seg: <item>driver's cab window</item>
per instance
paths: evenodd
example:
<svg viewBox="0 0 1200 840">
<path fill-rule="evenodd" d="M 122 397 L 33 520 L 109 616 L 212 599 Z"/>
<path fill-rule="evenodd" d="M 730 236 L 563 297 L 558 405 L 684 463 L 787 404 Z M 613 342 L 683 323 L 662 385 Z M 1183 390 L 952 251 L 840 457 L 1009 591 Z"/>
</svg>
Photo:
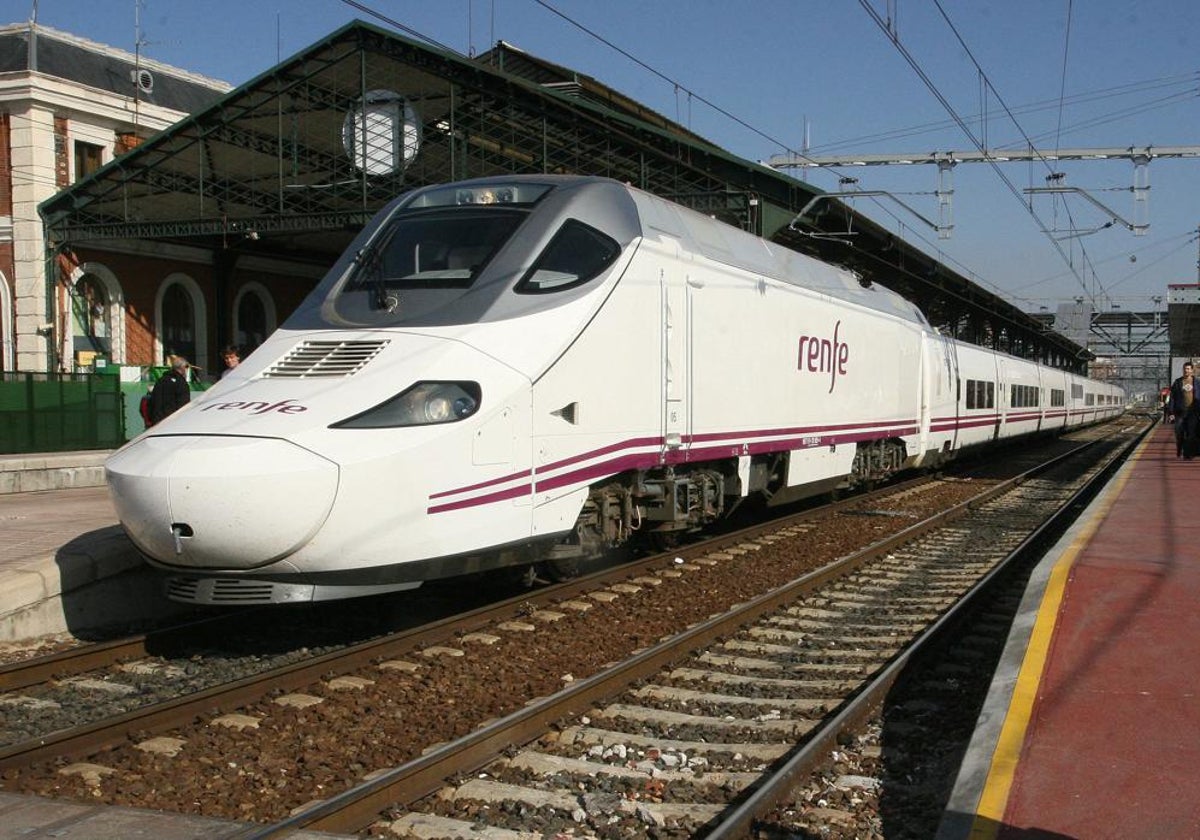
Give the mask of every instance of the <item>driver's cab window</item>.
<svg viewBox="0 0 1200 840">
<path fill-rule="evenodd" d="M 615 261 L 620 252 L 618 243 L 603 233 L 577 220 L 567 220 L 556 234 L 543 253 L 514 289 L 518 293 L 533 294 L 560 291 L 580 285 L 597 276 Z"/>
</svg>

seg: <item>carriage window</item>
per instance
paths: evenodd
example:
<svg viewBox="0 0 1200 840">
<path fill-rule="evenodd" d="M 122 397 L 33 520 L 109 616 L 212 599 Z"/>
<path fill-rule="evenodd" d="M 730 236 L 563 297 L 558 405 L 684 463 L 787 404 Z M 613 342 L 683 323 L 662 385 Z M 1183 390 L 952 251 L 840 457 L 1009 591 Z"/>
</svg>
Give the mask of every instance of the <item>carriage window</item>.
<svg viewBox="0 0 1200 840">
<path fill-rule="evenodd" d="M 982 409 L 995 407 L 995 383 L 978 380 L 967 380 L 966 397 L 966 409 Z"/>
<path fill-rule="evenodd" d="M 560 291 L 580 285 L 597 276 L 615 261 L 620 252 L 620 246 L 614 240 L 591 227 L 575 220 L 568 220 L 554 237 L 537 261 L 516 286 L 513 291 L 524 294 L 534 294 Z"/>
<path fill-rule="evenodd" d="M 1016 385 L 1011 385 L 1010 406 L 1019 408 L 1032 407 L 1037 407 L 1040 403 L 1040 391 L 1036 386 Z"/>
<path fill-rule="evenodd" d="M 1065 405 L 1065 391 L 1061 389 L 1051 389 L 1051 398 L 1050 405 L 1053 407 L 1060 407 Z"/>
</svg>

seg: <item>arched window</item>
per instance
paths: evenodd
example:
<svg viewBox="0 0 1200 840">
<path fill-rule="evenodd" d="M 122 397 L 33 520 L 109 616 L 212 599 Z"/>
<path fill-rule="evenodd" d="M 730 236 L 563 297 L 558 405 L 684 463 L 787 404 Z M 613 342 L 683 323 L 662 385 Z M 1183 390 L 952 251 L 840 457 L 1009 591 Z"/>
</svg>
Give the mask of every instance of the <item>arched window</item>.
<svg viewBox="0 0 1200 840">
<path fill-rule="evenodd" d="M 162 318 L 160 324 L 160 334 L 164 356 L 181 355 L 194 362 L 197 358 L 196 333 L 196 319 L 191 297 L 181 283 L 172 283 L 164 291 L 162 299 Z"/>
<path fill-rule="evenodd" d="M 261 345 L 277 326 L 277 317 L 274 302 L 267 288 L 257 281 L 249 281 L 242 286 L 235 297 L 233 309 L 233 333 L 234 342 L 242 351 L 243 357 Z"/>
<path fill-rule="evenodd" d="M 90 351 L 108 358 L 112 358 L 112 307 L 104 282 L 95 275 L 86 272 L 74 284 L 71 297 L 73 340 L 73 350 L 76 354 Z"/>
<path fill-rule="evenodd" d="M 251 294 L 242 295 L 237 308 L 237 321 L 236 342 L 242 349 L 243 353 L 247 354 L 257 347 L 265 340 L 267 333 L 267 313 L 262 299 L 256 294 Z"/>
<path fill-rule="evenodd" d="M 15 365 L 15 341 L 11 330 L 12 318 L 12 299 L 7 277 L 0 271 L 0 372 L 14 371 Z"/>
<path fill-rule="evenodd" d="M 207 360 L 207 313 L 204 295 L 198 283 L 188 275 L 176 272 L 167 276 L 159 286 L 155 302 L 155 363 L 160 364 L 170 355 L 183 355 L 195 366 L 207 367 L 211 360 Z"/>
</svg>

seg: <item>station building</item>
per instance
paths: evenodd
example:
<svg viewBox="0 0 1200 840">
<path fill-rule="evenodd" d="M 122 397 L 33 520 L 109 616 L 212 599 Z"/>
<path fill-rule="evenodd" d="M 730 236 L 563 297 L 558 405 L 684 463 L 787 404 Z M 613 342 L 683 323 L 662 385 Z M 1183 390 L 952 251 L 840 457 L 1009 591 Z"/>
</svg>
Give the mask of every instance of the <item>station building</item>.
<svg viewBox="0 0 1200 840">
<path fill-rule="evenodd" d="M 205 108 L 229 90 L 230 85 L 34 23 L 0 26 L 0 371 L 68 371 L 90 366 L 97 355 L 120 362 L 128 358 L 150 359 L 156 325 L 171 317 L 168 278 L 193 276 L 196 272 L 186 253 L 157 252 L 151 262 L 144 249 L 112 244 L 104 255 L 83 256 L 62 250 L 51 265 L 38 205 L 58 192 L 79 182 L 188 114 Z"/>
<path fill-rule="evenodd" d="M 968 341 L 1076 371 L 1086 369 L 1087 351 L 921 251 L 835 197 L 761 164 L 742 159 L 588 77 L 502 43 L 476 58 L 440 50 L 356 20 L 232 91 L 214 82 L 37 27 L 11 27 L 14 56 L 33 55 L 32 42 L 86 46 L 114 90 L 77 78 L 78 99 L 107 99 L 107 109 L 70 135 L 72 120 L 84 117 L 53 98 L 36 104 L 42 134 L 20 141 L 22 168 L 38 159 L 40 192 L 12 205 L 22 223 L 9 274 L 16 369 L 66 372 L 86 367 L 93 352 L 110 362 L 134 366 L 161 364 L 170 353 L 185 356 L 215 376 L 221 347 L 232 344 L 251 350 L 293 310 L 365 223 L 389 200 L 416 186 L 466 178 L 512 174 L 581 173 L 611 177 L 692 207 L 782 245 L 856 271 L 863 284 L 882 283 L 914 301 L 939 330 Z M 106 142 L 95 170 L 75 164 L 71 142 L 75 137 L 97 147 Z M 142 115 L 150 107 L 136 73 L 143 68 L 154 74 L 155 124 Z M 26 57 L 23 74 L 33 80 L 51 75 Z M 167 99 L 168 79 L 178 85 L 179 97 Z"/>
</svg>

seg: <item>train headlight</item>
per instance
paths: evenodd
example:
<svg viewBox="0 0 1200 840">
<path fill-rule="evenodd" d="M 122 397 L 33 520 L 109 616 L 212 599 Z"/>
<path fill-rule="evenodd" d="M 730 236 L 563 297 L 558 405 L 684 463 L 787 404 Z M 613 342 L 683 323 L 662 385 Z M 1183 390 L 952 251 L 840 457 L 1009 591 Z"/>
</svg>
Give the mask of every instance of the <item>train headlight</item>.
<svg viewBox="0 0 1200 840">
<path fill-rule="evenodd" d="M 481 390 L 476 382 L 422 382 L 414 385 L 397 395 L 357 415 L 334 424 L 331 428 L 387 428 L 457 422 L 476 413 L 481 402 Z"/>
</svg>

